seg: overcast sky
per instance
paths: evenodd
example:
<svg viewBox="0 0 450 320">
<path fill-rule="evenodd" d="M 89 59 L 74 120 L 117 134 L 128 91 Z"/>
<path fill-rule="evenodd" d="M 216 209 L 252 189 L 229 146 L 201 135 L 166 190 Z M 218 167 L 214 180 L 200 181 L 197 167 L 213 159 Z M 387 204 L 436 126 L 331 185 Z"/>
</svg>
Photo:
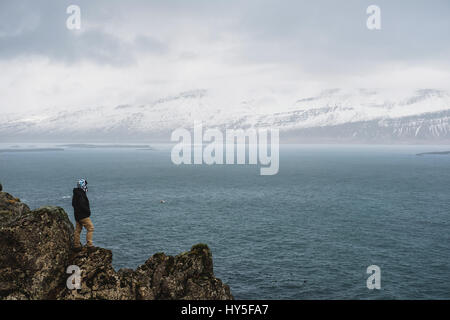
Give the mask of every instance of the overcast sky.
<svg viewBox="0 0 450 320">
<path fill-rule="evenodd" d="M 262 95 L 268 92 L 287 99 L 304 97 L 324 89 L 339 87 L 357 88 L 434 88 L 450 90 L 450 1 L 350 0 L 340 1 L 232 0 L 124 1 L 88 0 L 84 1 L 0 0 L 0 108 L 8 113 L 51 108 L 65 108 L 128 104 L 144 104 L 165 96 L 188 90 L 205 89 L 241 98 Z M 81 30 L 70 30 L 65 26 L 68 15 L 65 8 L 76 3 L 81 9 Z M 366 9 L 373 3 L 381 8 L 381 30 L 368 30 Z"/>
</svg>

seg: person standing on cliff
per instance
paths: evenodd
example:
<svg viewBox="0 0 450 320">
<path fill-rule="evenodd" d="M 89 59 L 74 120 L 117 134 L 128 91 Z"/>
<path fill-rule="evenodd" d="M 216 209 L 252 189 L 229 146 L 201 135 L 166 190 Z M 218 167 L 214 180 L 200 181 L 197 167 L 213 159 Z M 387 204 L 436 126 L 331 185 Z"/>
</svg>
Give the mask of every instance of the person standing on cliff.
<svg viewBox="0 0 450 320">
<path fill-rule="evenodd" d="M 86 245 L 89 248 L 94 248 L 92 239 L 93 239 L 94 226 L 90 218 L 91 213 L 89 201 L 86 194 L 88 190 L 87 186 L 88 182 L 84 179 L 80 179 L 77 183 L 77 187 L 73 189 L 72 205 L 74 209 L 74 216 L 76 221 L 76 225 L 74 237 L 74 250 L 81 250 L 80 235 L 83 227 L 87 230 L 86 239 L 87 242 Z"/>
</svg>

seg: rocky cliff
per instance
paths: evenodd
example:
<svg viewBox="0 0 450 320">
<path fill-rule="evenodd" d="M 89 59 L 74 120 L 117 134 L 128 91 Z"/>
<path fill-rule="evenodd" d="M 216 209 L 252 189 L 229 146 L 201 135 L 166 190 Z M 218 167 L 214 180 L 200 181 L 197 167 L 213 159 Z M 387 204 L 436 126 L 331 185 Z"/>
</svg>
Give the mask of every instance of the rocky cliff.
<svg viewBox="0 0 450 320">
<path fill-rule="evenodd" d="M 192 247 L 190 251 L 182 253 L 174 257 L 159 253 L 155 254 L 135 270 L 125 269 L 115 271 L 112 265 L 112 251 L 100 247 L 90 251 L 85 248 L 78 252 L 73 251 L 73 226 L 64 210 L 58 207 L 44 207 L 33 211 L 18 199 L 5 192 L 0 192 L 0 299 L 94 299 L 123 300 L 144 299 L 148 300 L 159 299 L 233 299 L 228 286 L 214 276 L 211 250 L 204 244 L 198 244 Z M 70 265 L 77 265 L 81 269 L 80 289 L 68 290 L 66 282 L 71 275 L 65 272 Z"/>
</svg>

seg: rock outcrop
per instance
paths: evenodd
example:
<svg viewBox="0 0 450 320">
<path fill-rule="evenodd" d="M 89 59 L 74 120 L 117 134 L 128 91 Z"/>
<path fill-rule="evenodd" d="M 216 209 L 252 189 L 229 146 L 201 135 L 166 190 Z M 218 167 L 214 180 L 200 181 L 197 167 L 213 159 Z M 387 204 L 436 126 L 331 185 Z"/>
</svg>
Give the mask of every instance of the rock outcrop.
<svg viewBox="0 0 450 320">
<path fill-rule="evenodd" d="M 8 222 L 16 219 L 22 215 L 31 211 L 27 205 L 20 202 L 20 199 L 16 198 L 9 194 L 4 192 L 0 192 L 0 224 L 5 224 Z"/>
<path fill-rule="evenodd" d="M 78 252 L 73 250 L 73 226 L 64 210 L 58 207 L 45 207 L 32 211 L 18 199 L 4 192 L 0 192 L 0 299 L 92 299 L 125 300 L 142 299 L 146 300 L 163 299 L 233 299 L 228 286 L 214 276 L 212 254 L 207 245 L 199 244 L 192 247 L 190 251 L 182 253 L 174 257 L 159 253 L 155 254 L 135 270 L 127 269 L 114 270 L 112 266 L 112 251 L 101 248 L 89 249 L 85 248 Z M 80 280 L 80 289 L 69 290 L 66 283 L 70 275 L 65 272 L 70 265 L 78 266 L 81 271 Z"/>
</svg>

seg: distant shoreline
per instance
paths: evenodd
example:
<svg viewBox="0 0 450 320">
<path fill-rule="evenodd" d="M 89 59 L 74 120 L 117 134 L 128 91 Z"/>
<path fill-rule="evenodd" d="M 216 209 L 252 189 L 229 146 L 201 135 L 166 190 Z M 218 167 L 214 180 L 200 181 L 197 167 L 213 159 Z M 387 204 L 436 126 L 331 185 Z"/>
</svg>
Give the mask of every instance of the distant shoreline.
<svg viewBox="0 0 450 320">
<path fill-rule="evenodd" d="M 86 144 L 80 143 L 82 144 L 67 144 L 59 145 L 59 147 L 74 148 L 132 148 L 147 149 L 151 149 L 153 148 L 149 145 L 138 145 L 118 144 Z"/>
<path fill-rule="evenodd" d="M 62 148 L 32 148 L 22 149 L 16 148 L 12 148 L 10 149 L 0 149 L 0 153 L 5 153 L 12 152 L 10 153 L 25 152 L 40 152 L 59 151 L 64 151 L 64 149 Z"/>
<path fill-rule="evenodd" d="M 132 149 L 149 151 L 153 151 L 155 150 L 152 146 L 144 144 L 135 144 L 131 145 L 123 144 L 66 144 L 62 145 L 58 145 L 55 147 L 48 147 L 44 148 L 34 147 L 22 148 L 17 145 L 11 146 L 7 148 L 0 149 L 0 153 L 35 152 L 43 152 L 64 151 L 67 149 L 113 149 Z"/>
<path fill-rule="evenodd" d="M 450 151 L 443 151 L 439 152 L 437 151 L 435 152 L 427 152 L 415 154 L 418 156 L 427 155 L 446 155 L 450 154 Z"/>
</svg>

